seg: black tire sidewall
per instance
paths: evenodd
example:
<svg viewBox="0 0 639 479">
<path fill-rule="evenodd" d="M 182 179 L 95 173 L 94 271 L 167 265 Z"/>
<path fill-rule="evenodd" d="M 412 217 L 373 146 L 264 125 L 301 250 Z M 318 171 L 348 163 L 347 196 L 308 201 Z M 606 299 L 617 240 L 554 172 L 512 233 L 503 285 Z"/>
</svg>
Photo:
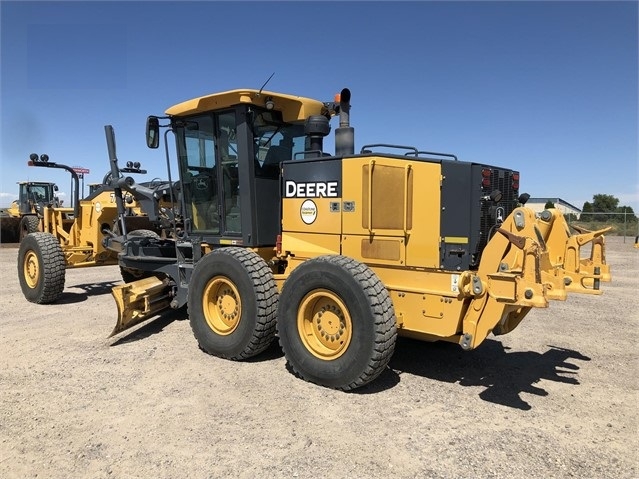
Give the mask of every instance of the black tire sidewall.
<svg viewBox="0 0 639 479">
<path fill-rule="evenodd" d="M 250 274 L 236 257 L 226 253 L 222 250 L 217 250 L 203 257 L 196 265 L 189 284 L 188 303 L 189 320 L 194 333 L 199 342 L 201 348 L 210 354 L 226 358 L 235 358 L 242 354 L 251 340 L 256 326 L 257 316 L 257 300 Z M 237 289 L 241 303 L 241 316 L 236 329 L 228 335 L 223 336 L 217 334 L 211 329 L 206 320 L 202 303 L 206 286 L 210 279 L 217 276 L 225 277 L 234 284 Z"/>
<path fill-rule="evenodd" d="M 372 355 L 375 339 L 375 327 L 371 312 L 371 306 L 362 286 L 347 270 L 334 263 L 318 261 L 313 261 L 313 266 L 308 261 L 295 269 L 287 280 L 280 298 L 278 314 L 278 331 L 281 343 L 293 368 L 306 379 L 318 384 L 331 387 L 343 387 L 357 380 L 367 368 Z M 297 313 L 301 302 L 308 293 L 318 289 L 327 289 L 340 298 L 348 310 L 352 325 L 352 336 L 348 348 L 340 357 L 330 361 L 317 358 L 305 346 L 299 336 L 297 325 Z"/>
</svg>

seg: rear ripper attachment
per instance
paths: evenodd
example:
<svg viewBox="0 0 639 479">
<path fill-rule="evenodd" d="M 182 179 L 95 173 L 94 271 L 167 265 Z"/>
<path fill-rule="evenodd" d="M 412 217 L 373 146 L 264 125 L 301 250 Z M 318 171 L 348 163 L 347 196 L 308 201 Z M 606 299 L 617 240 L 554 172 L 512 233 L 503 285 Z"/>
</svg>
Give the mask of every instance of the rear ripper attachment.
<svg viewBox="0 0 639 479">
<path fill-rule="evenodd" d="M 568 292 L 591 294 L 601 294 L 600 282 L 611 280 L 609 267 L 605 262 L 603 234 L 611 228 L 569 236 L 568 224 L 558 210 L 545 210 L 537 219 L 531 209 L 521 207 L 515 209 L 486 246 L 477 272 L 464 272 L 459 279 L 459 289 L 462 296 L 472 299 L 467 312 L 464 316 L 460 344 L 465 349 L 474 349 L 492 332 L 497 335 L 509 333 L 518 325 L 532 307 L 548 307 L 549 300 L 566 300 Z M 590 258 L 580 259 L 581 249 L 592 242 Z"/>
</svg>

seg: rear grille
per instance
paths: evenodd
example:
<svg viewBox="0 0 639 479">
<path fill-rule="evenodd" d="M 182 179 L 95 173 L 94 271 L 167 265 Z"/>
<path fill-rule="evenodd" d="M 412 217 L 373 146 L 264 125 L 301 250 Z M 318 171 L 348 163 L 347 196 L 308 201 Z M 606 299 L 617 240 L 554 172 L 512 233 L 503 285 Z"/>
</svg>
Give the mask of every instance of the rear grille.
<svg viewBox="0 0 639 479">
<path fill-rule="evenodd" d="M 498 214 L 504 219 L 516 208 L 517 204 L 519 182 L 513 180 L 513 174 L 518 174 L 517 172 L 496 168 L 490 168 L 490 175 L 486 177 L 490 179 L 490 184 L 481 183 L 481 196 L 486 197 L 490 195 L 492 191 L 499 190 L 502 194 L 502 199 L 496 204 L 491 201 L 481 200 L 480 217 L 480 234 L 473 257 L 471 266 L 478 267 L 483 250 L 492 236 L 495 232 Z M 483 177 L 479 177 L 479 181 L 482 182 Z M 498 207 L 502 209 L 498 212 Z"/>
</svg>

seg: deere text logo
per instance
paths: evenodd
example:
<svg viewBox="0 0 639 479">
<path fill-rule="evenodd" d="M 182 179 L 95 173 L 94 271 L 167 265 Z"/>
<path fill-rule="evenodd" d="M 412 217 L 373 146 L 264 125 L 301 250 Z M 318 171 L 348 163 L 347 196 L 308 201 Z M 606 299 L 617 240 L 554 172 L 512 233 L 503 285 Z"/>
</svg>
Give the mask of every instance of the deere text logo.
<svg viewBox="0 0 639 479">
<path fill-rule="evenodd" d="M 338 197 L 338 181 L 320 182 L 307 182 L 305 183 L 288 180 L 285 183 L 285 198 L 314 198 L 327 197 L 331 198 Z"/>
</svg>

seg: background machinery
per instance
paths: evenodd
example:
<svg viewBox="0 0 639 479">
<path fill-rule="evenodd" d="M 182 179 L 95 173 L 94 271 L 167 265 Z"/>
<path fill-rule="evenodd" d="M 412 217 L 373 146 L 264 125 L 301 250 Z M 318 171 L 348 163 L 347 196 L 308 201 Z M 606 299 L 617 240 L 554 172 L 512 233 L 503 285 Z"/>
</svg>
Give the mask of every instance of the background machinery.
<svg viewBox="0 0 639 479">
<path fill-rule="evenodd" d="M 105 236 L 116 236 L 128 232 L 134 236 L 159 238 L 159 220 L 142 213 L 140 204 L 145 203 L 156 203 L 155 197 L 162 198 L 169 185 L 165 183 L 156 183 L 154 190 L 139 185 L 136 191 L 137 199 L 131 194 L 117 196 L 113 188 L 107 184 L 95 187 L 87 197 L 79 199 L 79 177 L 72 167 L 50 161 L 48 155 L 31 154 L 29 166 L 64 169 L 70 173 L 75 184 L 73 208 L 65 208 L 49 203 L 42 206 L 34 229 L 22 239 L 19 250 L 18 275 L 23 293 L 28 300 L 37 303 L 46 303 L 54 301 L 61 295 L 64 288 L 66 268 L 111 265 L 118 263 L 117 252 L 106 248 L 103 241 Z M 126 173 L 146 173 L 139 165 L 130 162 L 125 168 L 115 170 L 116 177 Z M 132 281 L 141 277 L 138 272 L 122 268 L 122 276 L 125 281 Z M 118 216 L 118 199 L 121 203 L 123 214 Z M 105 178 L 105 182 L 111 181 L 112 170 Z"/>
<path fill-rule="evenodd" d="M 23 237 L 32 232 L 38 231 L 40 219 L 42 217 L 44 207 L 61 207 L 61 202 L 56 195 L 58 188 L 54 183 L 46 182 L 35 182 L 25 181 L 19 183 L 18 199 L 12 202 L 10 207 L 0 211 L 0 220 L 2 232 L 1 235 L 2 242 L 8 242 L 21 241 Z"/>
<path fill-rule="evenodd" d="M 354 130 L 350 125 L 350 91 L 346 89 L 331 103 L 285 94 L 247 89 L 223 92 L 189 100 L 167 109 L 166 116 L 147 118 L 147 145 L 157 149 L 162 127 L 175 136 L 180 183 L 180 206 L 184 226 L 165 239 L 104 235 L 105 249 L 117 252 L 122 268 L 139 272 L 142 279 L 115 287 L 112 292 L 119 309 L 114 335 L 169 308 L 187 306 L 191 327 L 202 350 L 234 361 L 251 357 L 266 349 L 277 336 L 291 370 L 307 381 L 342 390 L 357 388 L 375 379 L 388 364 L 398 335 L 458 343 L 465 350 L 476 348 L 490 334 L 504 334 L 514 329 L 532 307 L 547 307 L 549 300 L 564 300 L 569 292 L 600 294 L 600 282 L 611 280 L 605 257 L 604 230 L 571 235 L 563 216 L 555 210 L 544 211 L 539 218 L 523 205 L 528 195 L 519 195 L 520 172 L 479 163 L 457 161 L 457 157 L 394 144 L 368 144 L 355 153 Z M 111 178 L 121 216 L 124 212 L 121 195 L 139 188 L 131 177 L 118 177 L 116 168 Z M 334 155 L 323 151 L 332 116 L 339 116 Z M 117 163 L 112 127 L 106 127 L 112 169 Z M 590 256 L 582 258 L 581 250 L 590 245 Z"/>
</svg>

